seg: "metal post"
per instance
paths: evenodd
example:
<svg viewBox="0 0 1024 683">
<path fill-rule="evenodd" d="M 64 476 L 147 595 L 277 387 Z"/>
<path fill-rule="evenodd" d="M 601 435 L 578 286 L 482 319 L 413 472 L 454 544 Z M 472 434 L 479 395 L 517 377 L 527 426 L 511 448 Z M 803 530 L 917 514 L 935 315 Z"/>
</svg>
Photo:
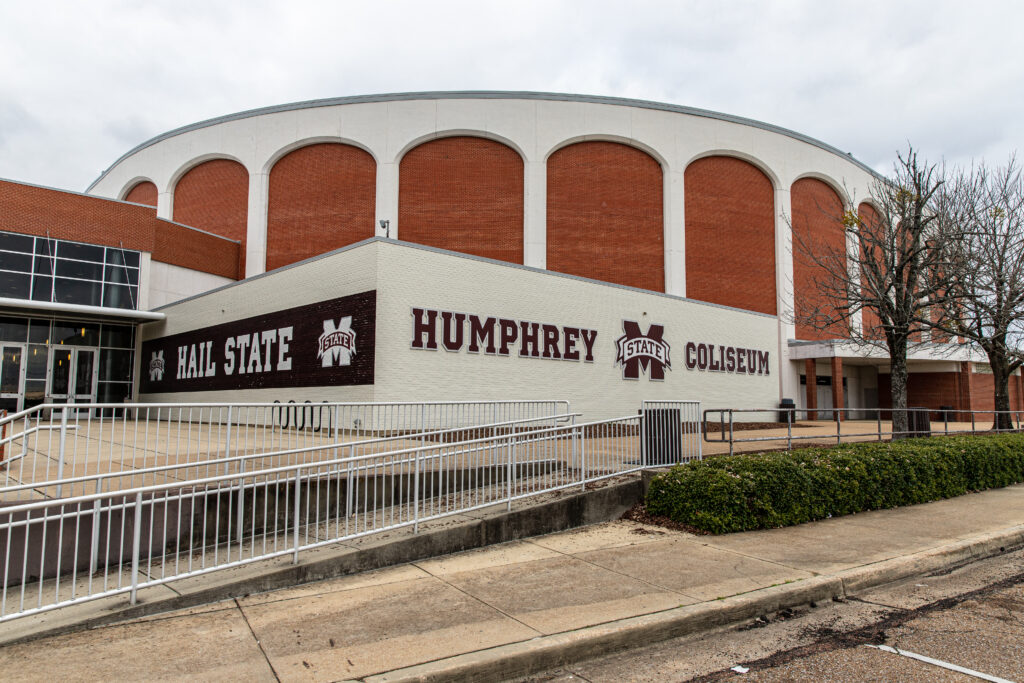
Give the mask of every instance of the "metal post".
<svg viewBox="0 0 1024 683">
<path fill-rule="evenodd" d="M 835 420 L 836 425 L 837 433 L 836 432 L 837 445 L 841 445 L 841 424 L 840 409 L 834 409 L 833 413 Z"/>
<path fill-rule="evenodd" d="M 57 468 L 57 480 L 63 480 L 63 474 L 65 458 L 66 445 L 67 427 L 69 411 L 66 404 L 62 411 L 59 445 L 59 454 Z M 62 493 L 62 484 L 57 484 L 55 497 L 60 498 Z"/>
<path fill-rule="evenodd" d="M 300 534 L 299 526 L 300 506 L 301 476 L 301 467 L 296 468 L 294 495 L 293 525 L 294 535 L 293 564 L 297 564 L 299 560 Z"/>
<path fill-rule="evenodd" d="M 507 511 L 511 513 L 511 506 L 514 489 L 514 477 L 515 468 L 514 464 L 515 458 L 515 439 L 511 435 L 508 440 L 507 479 L 507 489 L 508 493 L 507 500 Z"/>
<path fill-rule="evenodd" d="M 413 487 L 413 495 L 414 533 L 418 533 L 419 511 L 419 496 L 420 474 L 420 451 L 416 450 L 414 458 L 414 477 L 412 485 Z"/>
<path fill-rule="evenodd" d="M 971 414 L 971 423 L 972 427 L 971 429 L 972 435 L 974 435 L 976 431 L 975 418 L 975 413 L 972 409 Z"/>
<path fill-rule="evenodd" d="M 882 441 L 881 420 L 881 410 L 876 408 L 876 417 L 877 433 L 878 441 L 880 442 Z"/>
<path fill-rule="evenodd" d="M 734 437 L 733 426 L 733 409 L 729 409 L 729 454 L 730 456 L 734 455 L 734 445 L 733 441 Z"/>
<path fill-rule="evenodd" d="M 91 545 L 90 568 L 89 570 L 90 576 L 96 572 L 98 567 L 98 549 L 100 530 L 100 516 L 101 504 L 99 498 L 94 502 L 93 511 L 93 516 L 91 534 Z M 102 477 L 98 477 L 96 484 L 96 494 L 102 493 Z"/>
<path fill-rule="evenodd" d="M 787 431 L 787 450 L 792 451 L 792 425 L 795 418 L 794 410 L 788 408 Z"/>
<path fill-rule="evenodd" d="M 130 604 L 135 605 L 137 601 L 138 579 L 141 538 L 142 512 L 142 491 L 136 493 L 133 537 L 131 579 Z"/>
<path fill-rule="evenodd" d="M 225 460 L 223 474 L 229 474 L 229 463 L 226 459 L 230 457 L 231 451 L 232 427 L 232 413 L 233 406 L 229 405 L 228 407 L 227 420 L 227 426 L 225 450 Z"/>
<path fill-rule="evenodd" d="M 586 446 L 585 435 L 582 430 L 582 427 L 574 427 L 574 430 L 579 429 L 580 451 L 580 478 L 581 490 L 585 491 L 586 479 Z"/>
</svg>

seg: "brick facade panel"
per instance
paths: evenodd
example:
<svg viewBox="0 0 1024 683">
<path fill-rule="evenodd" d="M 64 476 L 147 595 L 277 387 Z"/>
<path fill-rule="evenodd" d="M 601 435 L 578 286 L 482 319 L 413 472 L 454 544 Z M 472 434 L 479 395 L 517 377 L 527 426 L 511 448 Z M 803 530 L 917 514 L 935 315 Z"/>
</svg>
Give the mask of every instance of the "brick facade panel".
<svg viewBox="0 0 1024 683">
<path fill-rule="evenodd" d="M 686 284 L 688 298 L 770 314 L 777 314 L 776 295 L 774 195 L 771 181 L 756 167 L 740 159 L 719 156 L 700 159 L 687 166 L 684 178 L 685 190 Z"/>
<path fill-rule="evenodd" d="M 195 166 L 181 177 L 174 189 L 173 221 L 205 230 L 240 243 L 239 272 L 245 272 L 244 261 L 246 245 L 249 178 L 245 167 L 235 161 L 226 159 L 214 159 Z"/>
<path fill-rule="evenodd" d="M 476 137 L 459 136 L 428 141 L 407 152 L 400 164 L 398 234 L 402 240 L 513 263 L 524 263 L 524 163 L 516 151 L 499 142 Z"/>
<path fill-rule="evenodd" d="M 822 285 L 829 286 L 829 272 L 839 268 L 846 269 L 846 236 L 842 222 L 843 204 L 836 192 L 824 182 L 811 178 L 803 178 L 792 184 L 791 199 L 793 242 L 793 273 L 795 308 L 797 316 L 796 337 L 802 340 L 819 340 L 849 337 L 849 325 L 842 321 L 823 327 L 825 319 L 836 320 L 837 312 L 821 289 Z M 837 260 L 823 268 L 815 259 L 828 261 L 842 257 L 841 265 Z M 806 319 L 813 316 L 815 323 Z"/>
<path fill-rule="evenodd" d="M 300 148 L 279 159 L 271 169 L 269 180 L 266 269 L 270 271 L 374 236 L 376 188 L 376 162 L 370 154 L 354 146 L 335 143 L 321 143 Z"/>
<path fill-rule="evenodd" d="M 238 278 L 239 244 L 156 218 L 156 209 L 123 202 L 0 180 L 0 230 L 149 252 L 154 260 L 230 278 Z"/>
<path fill-rule="evenodd" d="M 142 204 L 154 207 L 157 207 L 158 197 L 158 191 L 154 183 L 147 181 L 142 181 L 133 186 L 125 196 L 123 201 Z"/>
<path fill-rule="evenodd" d="M 660 164 L 645 152 L 620 143 L 593 141 L 570 145 L 551 154 L 547 167 L 547 269 L 660 292 L 665 288 L 664 262 L 663 177 Z"/>
</svg>

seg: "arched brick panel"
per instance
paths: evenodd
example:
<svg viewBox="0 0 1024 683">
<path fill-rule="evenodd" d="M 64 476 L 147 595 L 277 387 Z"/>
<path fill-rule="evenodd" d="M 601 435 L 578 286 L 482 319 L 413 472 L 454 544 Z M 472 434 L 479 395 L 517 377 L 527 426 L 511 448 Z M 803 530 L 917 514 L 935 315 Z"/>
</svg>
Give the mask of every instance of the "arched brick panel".
<svg viewBox="0 0 1024 683">
<path fill-rule="evenodd" d="M 246 169 L 236 161 L 224 159 L 214 159 L 197 165 L 184 174 L 175 186 L 173 205 L 173 221 L 205 230 L 230 239 L 239 241 L 241 258 L 240 272 L 244 273 L 244 258 L 246 246 L 248 192 L 249 179 Z"/>
<path fill-rule="evenodd" d="M 547 266 L 549 270 L 656 291 L 664 291 L 665 282 L 664 273 L 663 182 L 661 165 L 647 153 L 624 144 L 602 141 L 588 141 L 570 145 L 554 152 L 547 162 Z"/>
<path fill-rule="evenodd" d="M 829 273 L 845 267 L 846 237 L 842 222 L 843 204 L 837 193 L 827 183 L 811 178 L 804 178 L 795 182 L 791 188 L 793 243 L 793 276 L 795 303 L 797 316 L 796 335 L 798 339 L 815 340 L 843 338 L 849 336 L 848 326 L 845 322 L 833 324 L 823 328 L 807 321 L 801 321 L 801 317 L 811 312 L 818 318 L 835 319 L 836 311 L 820 288 L 820 283 L 829 284 Z M 831 264 L 822 267 L 815 259 L 832 260 Z M 842 254 L 842 266 L 834 260 Z"/>
<path fill-rule="evenodd" d="M 158 192 L 154 183 L 147 181 L 142 181 L 133 186 L 125 196 L 124 201 L 156 207 L 158 200 Z"/>
<path fill-rule="evenodd" d="M 400 162 L 399 195 L 399 236 L 402 240 L 514 263 L 523 263 L 524 189 L 524 168 L 522 159 L 516 151 L 501 143 L 483 138 L 459 136 L 428 141 L 407 152 Z"/>
<path fill-rule="evenodd" d="M 713 156 L 696 160 L 687 167 L 684 176 L 685 198 L 686 290 L 688 298 L 770 314 L 777 314 L 776 295 L 774 196 L 772 183 L 764 173 L 748 162 L 733 157 Z"/>
<path fill-rule="evenodd" d="M 319 143 L 296 149 L 278 160 L 270 170 L 269 181 L 266 269 L 271 270 L 369 238 L 374 236 L 376 172 L 376 162 L 370 154 L 354 146 L 337 143 Z"/>
<path fill-rule="evenodd" d="M 881 330 L 879 317 L 873 310 L 863 309 L 861 322 L 864 335 L 870 338 L 874 338 L 883 339 L 884 335 Z M 878 223 L 879 217 L 875 209 L 869 204 L 865 202 L 860 204 L 858 208 L 858 217 L 862 225 L 870 228 Z"/>
</svg>

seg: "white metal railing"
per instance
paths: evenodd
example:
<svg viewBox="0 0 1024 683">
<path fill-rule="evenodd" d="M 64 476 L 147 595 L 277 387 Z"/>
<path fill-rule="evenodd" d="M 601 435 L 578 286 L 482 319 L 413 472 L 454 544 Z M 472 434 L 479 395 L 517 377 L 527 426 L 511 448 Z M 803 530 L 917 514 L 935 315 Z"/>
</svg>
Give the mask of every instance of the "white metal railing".
<svg viewBox="0 0 1024 683">
<path fill-rule="evenodd" d="M 0 621 L 124 593 L 133 604 L 139 591 L 172 581 L 279 556 L 291 556 L 294 562 L 302 550 L 391 529 L 410 527 L 416 532 L 421 522 L 499 504 L 511 507 L 513 500 L 577 486 L 667 463 L 643 436 L 645 414 L 581 424 L 519 428 L 452 442 L 441 441 L 387 451 L 335 457 L 336 444 L 311 447 L 321 455 L 315 460 L 174 482 L 11 505 L 0 509 L 0 551 L 4 555 Z M 682 460 L 694 457 L 689 442 L 679 454 Z"/>
<path fill-rule="evenodd" d="M 728 443 L 731 456 L 737 443 L 784 442 L 790 451 L 794 442 L 842 443 L 847 442 L 942 435 L 971 434 L 1022 431 L 1023 411 L 999 411 L 919 408 L 893 409 L 840 409 L 828 408 L 802 409 L 791 407 L 782 407 L 774 409 L 708 409 L 703 411 L 703 428 L 704 440 L 713 443 Z M 763 429 L 760 436 L 740 437 L 735 433 L 742 430 L 744 420 L 737 420 L 736 416 L 765 415 L 778 416 L 778 430 L 786 429 L 785 433 L 765 434 Z M 893 426 L 892 417 L 894 412 L 905 412 L 908 426 L 906 430 L 898 430 Z M 831 424 L 829 432 L 801 433 L 799 423 L 805 426 L 820 427 Z"/>
<path fill-rule="evenodd" d="M 297 454 L 323 445 L 368 440 L 378 437 L 410 437 L 430 431 L 446 431 L 459 440 L 458 429 L 470 430 L 477 425 L 568 414 L 569 402 L 556 400 L 357 403 L 137 404 L 40 405 L 0 419 L 0 489 L 13 485 L 70 479 L 98 472 L 126 472 L 159 466 L 196 464 L 248 454 L 291 452 Z M 62 487 L 48 495 L 65 495 Z"/>
</svg>

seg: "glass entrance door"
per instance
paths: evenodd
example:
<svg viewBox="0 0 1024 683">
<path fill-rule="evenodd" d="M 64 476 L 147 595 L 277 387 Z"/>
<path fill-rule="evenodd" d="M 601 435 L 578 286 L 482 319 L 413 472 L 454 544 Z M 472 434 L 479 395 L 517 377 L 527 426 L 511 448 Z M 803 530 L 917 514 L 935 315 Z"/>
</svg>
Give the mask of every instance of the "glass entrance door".
<svg viewBox="0 0 1024 683">
<path fill-rule="evenodd" d="M 49 365 L 48 400 L 57 403 L 95 403 L 98 371 L 97 360 L 98 350 L 93 348 L 71 347 L 51 347 Z"/>
<path fill-rule="evenodd" d="M 3 344 L 0 348 L 0 409 L 4 409 L 10 412 L 16 412 L 22 409 L 25 378 L 24 353 L 24 345 Z"/>
</svg>

